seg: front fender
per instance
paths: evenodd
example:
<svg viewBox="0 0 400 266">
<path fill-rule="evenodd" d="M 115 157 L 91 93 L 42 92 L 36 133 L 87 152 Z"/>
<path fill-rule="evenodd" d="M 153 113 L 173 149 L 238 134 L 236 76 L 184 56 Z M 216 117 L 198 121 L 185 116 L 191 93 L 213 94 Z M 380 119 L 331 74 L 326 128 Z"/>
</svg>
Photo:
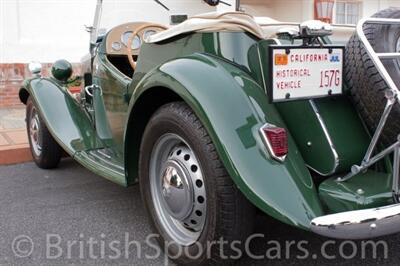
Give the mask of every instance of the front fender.
<svg viewBox="0 0 400 266">
<path fill-rule="evenodd" d="M 211 56 L 200 54 L 195 54 L 190 56 L 173 60 L 163 64 L 145 75 L 136 87 L 131 99 L 129 112 L 134 109 L 135 104 L 145 92 L 155 87 L 164 87 L 174 91 L 192 108 L 207 130 L 216 147 L 217 151 L 229 174 L 243 194 L 255 205 L 266 213 L 288 224 L 308 229 L 313 218 L 323 214 L 315 186 L 293 139 L 289 133 L 289 153 L 284 163 L 279 163 L 271 159 L 259 134 L 259 128 L 267 122 L 279 126 L 286 127 L 273 104 L 269 104 L 264 91 L 248 74 L 234 65 Z"/>
<path fill-rule="evenodd" d="M 53 137 L 66 152 L 72 156 L 77 152 L 87 150 L 104 147 L 98 139 L 89 119 L 81 109 L 77 102 L 69 94 L 66 88 L 51 78 L 45 78 L 37 77 L 31 79 L 25 80 L 23 87 L 20 92 L 20 95 L 29 95 L 32 99 L 46 125 Z"/>
<path fill-rule="evenodd" d="M 106 165 L 101 161 L 97 161 L 90 153 L 92 150 L 101 149 L 107 147 L 106 139 L 101 139 L 98 135 L 89 117 L 76 100 L 72 96 L 64 85 L 51 78 L 46 78 L 36 77 L 25 82 L 20 94 L 21 95 L 28 93 L 35 104 L 41 117 L 52 136 L 63 149 L 73 158 L 91 171 L 123 186 L 127 186 L 125 175 Z"/>
</svg>

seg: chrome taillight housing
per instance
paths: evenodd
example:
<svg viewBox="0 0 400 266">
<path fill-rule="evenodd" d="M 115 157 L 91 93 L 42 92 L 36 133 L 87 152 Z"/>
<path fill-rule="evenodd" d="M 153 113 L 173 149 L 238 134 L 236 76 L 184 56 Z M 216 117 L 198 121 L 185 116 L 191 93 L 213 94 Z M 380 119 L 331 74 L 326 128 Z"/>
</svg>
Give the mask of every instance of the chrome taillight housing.
<svg viewBox="0 0 400 266">
<path fill-rule="evenodd" d="M 288 152 L 288 148 L 287 133 L 285 129 L 271 124 L 266 124 L 260 128 L 260 133 L 265 144 L 271 156 L 276 160 L 283 162 L 285 159 Z"/>
</svg>

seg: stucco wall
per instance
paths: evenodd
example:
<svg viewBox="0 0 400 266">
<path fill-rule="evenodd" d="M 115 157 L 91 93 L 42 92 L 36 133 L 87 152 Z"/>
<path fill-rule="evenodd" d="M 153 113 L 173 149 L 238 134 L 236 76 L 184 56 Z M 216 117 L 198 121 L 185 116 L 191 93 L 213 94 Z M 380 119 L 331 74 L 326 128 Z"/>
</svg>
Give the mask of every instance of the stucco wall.
<svg viewBox="0 0 400 266">
<path fill-rule="evenodd" d="M 242 5 L 246 11 L 256 16 L 269 16 L 278 20 L 287 22 L 294 21 L 301 21 L 313 19 L 314 15 L 314 0 L 241 0 Z M 390 7 L 400 7 L 400 0 L 362 0 L 362 16 L 370 16 L 380 10 Z"/>
<path fill-rule="evenodd" d="M 0 0 L 1 5 L 0 9 L 2 13 L 0 17 L 1 32 L 3 32 L 3 37 L 0 42 L 1 47 L 0 52 L 0 62 L 7 62 L 12 63 L 16 62 L 23 63 L 33 61 L 52 62 L 58 58 L 63 57 L 74 62 L 78 62 L 81 56 L 87 52 L 89 36 L 85 30 L 84 25 L 90 25 L 93 17 L 95 1 L 83 1 L 71 0 L 67 1 L 63 0 L 59 1 L 43 0 Z"/>
<path fill-rule="evenodd" d="M 0 0 L 0 107 L 19 105 L 18 91 L 24 78 L 30 75 L 26 64 L 32 61 L 38 61 L 43 63 L 43 75 L 47 76 L 52 62 L 61 58 L 67 59 L 74 64 L 75 74 L 79 74 L 79 64 L 81 57 L 88 53 L 89 43 L 89 34 L 85 30 L 85 25 L 92 25 L 96 3 L 96 0 Z M 147 15 L 151 15 L 152 19 L 164 24 L 169 22 L 168 12 L 164 9 L 150 0 L 102 0 L 110 6 L 123 7 L 124 11 L 119 13 L 120 23 L 137 20 L 146 21 Z M 171 10 L 172 14 L 179 13 L 183 10 L 192 15 L 201 12 L 208 12 L 216 9 L 207 5 L 200 0 L 162 0 Z M 141 10 L 137 8 L 145 5 L 154 7 L 147 10 Z M 131 12 L 134 8 L 136 12 Z"/>
<path fill-rule="evenodd" d="M 96 0 L 0 0 L 0 63 L 23 63 L 33 61 L 52 62 L 58 58 L 63 57 L 73 62 L 78 62 L 88 49 L 89 34 L 85 31 L 84 25 L 91 25 L 93 18 Z M 313 18 L 313 0 L 242 0 L 242 4 L 245 10 L 257 16 L 269 16 L 282 21 L 302 21 Z M 381 9 L 391 6 L 400 6 L 400 0 L 363 0 L 363 15 L 368 16 Z M 174 7 L 186 4 L 185 9 L 197 10 L 199 13 L 213 10 L 199 0 L 162 0 L 168 5 Z M 165 15 L 165 11 L 161 8 L 145 11 L 150 12 L 155 16 Z M 231 3 L 232 8 L 221 4 L 217 9 L 221 10 L 232 10 L 235 4 L 235 0 L 225 0 Z M 107 1 L 136 3 L 150 0 L 107 0 Z"/>
<path fill-rule="evenodd" d="M 96 0 L 0 0 L 0 63 L 24 63 L 32 61 L 51 62 L 62 57 L 73 62 L 79 62 L 81 57 L 88 51 L 89 39 L 89 35 L 85 30 L 84 25 L 92 25 L 96 3 Z M 180 8 L 190 13 L 203 12 L 214 10 L 200 0 L 162 0 L 166 5 L 170 7 L 172 12 L 179 12 Z M 143 3 L 148 3 L 153 0 L 104 0 L 115 5 L 123 5 L 131 10 L 137 5 L 138 7 L 143 6 Z M 151 10 L 137 10 L 141 17 L 140 19 L 146 18 L 146 12 L 151 12 L 152 17 L 166 17 L 167 11 L 155 4 L 151 4 L 154 8 Z M 135 18 L 133 15 L 130 20 L 135 22 Z M 128 17 L 124 22 L 130 21 Z"/>
<path fill-rule="evenodd" d="M 370 16 L 377 12 L 377 11 L 391 7 L 400 7 L 400 0 L 364 0 L 363 3 L 363 16 Z"/>
<path fill-rule="evenodd" d="M 26 64 L 31 61 L 41 61 L 48 67 L 57 59 L 64 58 L 72 62 L 79 62 L 81 57 L 88 52 L 89 35 L 85 30 L 84 25 L 92 25 L 96 0 L 0 0 L 0 107 L 6 105 L 14 105 L 18 103 L 17 92 L 21 82 L 25 76 L 29 75 Z M 242 0 L 242 7 L 248 12 L 256 16 L 269 16 L 281 21 L 301 21 L 313 19 L 313 0 Z M 172 8 L 172 13 L 179 13 L 179 10 L 185 10 L 192 14 L 211 11 L 216 9 L 208 6 L 200 0 L 161 0 Z M 363 16 L 370 16 L 378 10 L 393 6 L 400 7 L 400 0 L 363 0 Z M 160 7 L 149 10 L 138 10 L 137 17 L 146 18 L 146 12 L 151 12 L 152 17 L 162 17 L 166 20 L 165 11 Z M 121 4 L 128 5 L 143 2 L 148 3 L 153 0 L 103 0 L 112 2 L 116 5 Z M 224 0 L 231 3 L 230 7 L 222 4 L 216 8 L 221 11 L 233 11 L 235 6 L 235 0 Z M 125 11 L 128 20 L 130 13 Z M 132 17 L 133 22 L 136 17 Z M 75 69 L 79 69 L 78 64 Z"/>
<path fill-rule="evenodd" d="M 313 18 L 313 0 L 253 0 L 242 0 L 241 3 L 242 6 L 245 11 L 255 16 L 268 16 L 281 21 L 290 22 L 297 22 L 307 20 Z"/>
</svg>

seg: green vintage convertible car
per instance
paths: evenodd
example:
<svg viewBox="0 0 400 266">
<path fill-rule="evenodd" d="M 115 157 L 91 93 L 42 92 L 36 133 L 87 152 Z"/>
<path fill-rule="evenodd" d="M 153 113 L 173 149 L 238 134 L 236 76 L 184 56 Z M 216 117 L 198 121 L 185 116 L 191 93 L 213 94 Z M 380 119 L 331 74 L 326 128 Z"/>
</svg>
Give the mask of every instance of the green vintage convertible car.
<svg viewBox="0 0 400 266">
<path fill-rule="evenodd" d="M 328 237 L 355 239 L 375 237 L 400 232 L 399 176 L 400 148 L 398 135 L 400 131 L 398 102 L 400 33 L 400 11 L 396 9 L 383 10 L 373 18 L 362 19 L 356 28 L 330 25 L 317 21 L 298 23 L 284 23 L 265 17 L 254 17 L 242 11 L 204 13 L 196 16 L 196 10 L 211 11 L 220 1 L 195 1 L 186 12 L 170 13 L 168 4 L 157 1 L 138 1 L 146 7 L 134 6 L 129 10 L 124 2 L 114 5 L 98 0 L 94 26 L 89 29 L 91 36 L 90 53 L 82 62 L 82 91 L 76 95 L 69 90 L 72 72 L 71 64 L 62 59 L 54 63 L 51 77 L 40 77 L 40 64 L 30 64 L 33 77 L 26 80 L 18 95 L 27 108 L 27 128 L 32 154 L 37 165 L 42 168 L 56 168 L 64 151 L 75 160 L 95 173 L 123 186 L 138 184 L 151 221 L 160 243 L 178 263 L 206 263 L 222 261 L 221 252 L 227 256 L 242 246 L 213 245 L 211 253 L 200 247 L 222 239 L 231 243 L 245 240 L 252 231 L 256 211 L 260 211 L 287 224 Z M 346 43 L 336 40 L 335 33 L 351 29 L 353 35 Z M 146 19 L 143 10 L 151 10 L 156 14 Z M 110 6 L 121 9 L 110 13 Z"/>
</svg>

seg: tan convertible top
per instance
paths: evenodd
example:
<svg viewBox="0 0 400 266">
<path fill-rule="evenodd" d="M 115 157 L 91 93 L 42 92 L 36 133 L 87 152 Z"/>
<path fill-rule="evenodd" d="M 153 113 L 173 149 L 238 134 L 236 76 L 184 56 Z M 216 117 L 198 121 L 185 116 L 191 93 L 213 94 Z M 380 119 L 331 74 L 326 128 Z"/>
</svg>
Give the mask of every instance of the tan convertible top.
<svg viewBox="0 0 400 266">
<path fill-rule="evenodd" d="M 162 41 L 184 33 L 193 32 L 201 32 L 224 31 L 246 31 L 260 38 L 264 38 L 265 36 L 261 27 L 259 26 L 251 15 L 241 12 L 229 12 L 223 13 L 215 12 L 211 12 L 192 17 L 185 21 L 177 25 L 153 35 L 147 38 L 146 42 L 153 43 Z"/>
</svg>

